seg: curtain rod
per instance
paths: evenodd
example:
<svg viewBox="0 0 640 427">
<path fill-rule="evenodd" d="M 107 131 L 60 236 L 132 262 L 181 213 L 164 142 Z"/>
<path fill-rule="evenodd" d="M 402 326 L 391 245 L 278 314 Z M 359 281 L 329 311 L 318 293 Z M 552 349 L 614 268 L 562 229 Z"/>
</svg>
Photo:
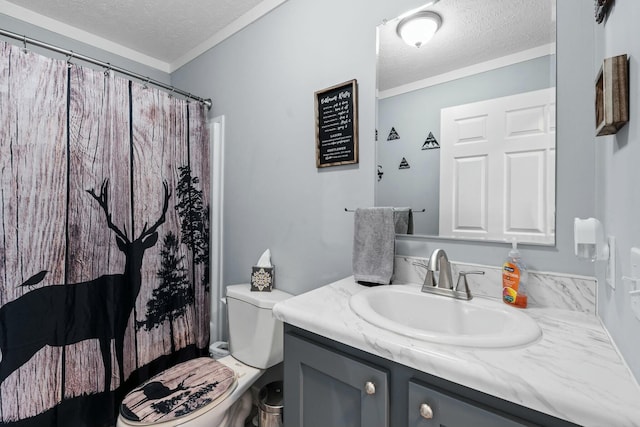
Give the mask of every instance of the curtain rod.
<svg viewBox="0 0 640 427">
<path fill-rule="evenodd" d="M 212 106 L 212 102 L 210 98 L 206 99 L 202 98 L 176 88 L 175 87 L 117 66 L 113 66 L 109 63 L 102 61 L 55 46 L 48 43 L 37 40 L 18 34 L 0 28 L 0 35 L 24 42 L 24 47 L 26 50 L 28 44 L 46 49 L 68 56 L 68 60 L 76 59 L 91 63 L 119 73 L 139 80 L 147 84 L 152 84 L 161 88 L 188 98 L 193 99 L 202 103 L 210 110 Z"/>
</svg>

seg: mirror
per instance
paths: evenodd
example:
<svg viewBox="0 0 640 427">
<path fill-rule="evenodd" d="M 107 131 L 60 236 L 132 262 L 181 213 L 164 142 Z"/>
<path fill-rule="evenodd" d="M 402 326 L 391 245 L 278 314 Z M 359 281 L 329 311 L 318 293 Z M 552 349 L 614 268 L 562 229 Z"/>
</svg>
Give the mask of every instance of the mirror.
<svg viewBox="0 0 640 427">
<path fill-rule="evenodd" d="M 378 27 L 378 83 L 376 145 L 376 206 L 410 207 L 413 211 L 413 234 L 467 240 L 506 241 L 553 245 L 555 240 L 555 0 L 435 0 L 420 8 L 385 22 Z M 406 45 L 397 33 L 398 23 L 415 12 L 433 12 L 441 17 L 440 27 L 431 40 L 418 47 Z"/>
</svg>

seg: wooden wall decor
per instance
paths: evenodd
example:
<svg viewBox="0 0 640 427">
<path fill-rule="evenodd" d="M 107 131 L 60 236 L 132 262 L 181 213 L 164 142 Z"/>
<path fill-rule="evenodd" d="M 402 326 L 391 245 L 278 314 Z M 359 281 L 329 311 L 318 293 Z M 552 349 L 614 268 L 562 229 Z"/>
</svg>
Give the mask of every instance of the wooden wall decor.
<svg viewBox="0 0 640 427">
<path fill-rule="evenodd" d="M 614 134 L 628 122 L 629 118 L 629 102 L 628 59 L 626 54 L 605 59 L 596 79 L 595 92 L 595 104 L 596 136 L 610 135 Z"/>
</svg>

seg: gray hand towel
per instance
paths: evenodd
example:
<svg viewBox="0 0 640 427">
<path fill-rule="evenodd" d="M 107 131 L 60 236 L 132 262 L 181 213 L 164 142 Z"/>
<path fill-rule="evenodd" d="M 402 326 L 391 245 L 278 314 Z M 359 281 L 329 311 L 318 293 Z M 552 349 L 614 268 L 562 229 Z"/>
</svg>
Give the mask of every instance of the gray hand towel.
<svg viewBox="0 0 640 427">
<path fill-rule="evenodd" d="M 407 207 L 395 208 L 394 209 L 395 234 L 413 234 L 413 217 L 411 208 Z"/>
<path fill-rule="evenodd" d="M 367 282 L 371 284 L 390 284 L 393 273 L 395 250 L 395 236 L 394 213 L 393 208 L 359 208 L 355 210 L 354 219 L 353 271 L 356 282 Z"/>
</svg>

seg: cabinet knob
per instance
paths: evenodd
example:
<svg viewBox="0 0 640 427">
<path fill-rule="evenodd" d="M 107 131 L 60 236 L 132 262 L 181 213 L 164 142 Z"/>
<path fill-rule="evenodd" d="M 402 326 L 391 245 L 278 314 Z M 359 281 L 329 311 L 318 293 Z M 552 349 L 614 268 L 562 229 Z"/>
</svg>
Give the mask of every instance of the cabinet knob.
<svg viewBox="0 0 640 427">
<path fill-rule="evenodd" d="M 372 395 L 376 393 L 375 385 L 373 382 L 369 381 L 365 383 L 365 393 L 368 395 Z"/>
<path fill-rule="evenodd" d="M 422 403 L 420 406 L 420 414 L 423 418 L 428 419 L 432 419 L 433 417 L 433 411 L 431 407 L 426 403 Z"/>
</svg>

